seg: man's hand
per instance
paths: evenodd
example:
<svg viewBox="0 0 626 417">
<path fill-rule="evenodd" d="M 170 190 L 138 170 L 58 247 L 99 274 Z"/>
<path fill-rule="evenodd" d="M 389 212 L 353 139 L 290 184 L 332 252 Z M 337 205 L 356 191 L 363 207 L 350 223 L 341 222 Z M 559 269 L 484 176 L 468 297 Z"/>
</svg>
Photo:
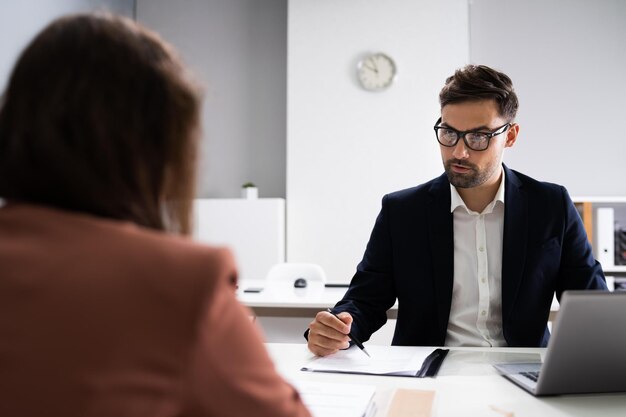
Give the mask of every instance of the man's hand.
<svg viewBox="0 0 626 417">
<path fill-rule="evenodd" d="M 344 349 L 349 347 L 349 339 L 348 334 L 351 328 L 351 324 L 353 320 L 352 316 L 346 312 L 342 312 L 338 314 L 339 319 L 326 311 L 320 311 L 309 325 L 308 347 L 311 352 L 319 356 L 325 356 L 336 352 L 340 349 Z"/>
</svg>

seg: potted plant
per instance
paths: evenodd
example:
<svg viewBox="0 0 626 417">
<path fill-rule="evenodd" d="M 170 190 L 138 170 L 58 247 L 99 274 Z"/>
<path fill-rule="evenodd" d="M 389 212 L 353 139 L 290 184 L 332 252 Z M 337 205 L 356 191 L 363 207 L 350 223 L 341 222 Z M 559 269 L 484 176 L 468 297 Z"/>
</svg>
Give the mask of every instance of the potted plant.
<svg viewBox="0 0 626 417">
<path fill-rule="evenodd" d="M 247 182 L 242 185 L 242 197 L 248 199 L 254 199 L 258 198 L 258 189 L 254 183 L 250 182 Z"/>
</svg>

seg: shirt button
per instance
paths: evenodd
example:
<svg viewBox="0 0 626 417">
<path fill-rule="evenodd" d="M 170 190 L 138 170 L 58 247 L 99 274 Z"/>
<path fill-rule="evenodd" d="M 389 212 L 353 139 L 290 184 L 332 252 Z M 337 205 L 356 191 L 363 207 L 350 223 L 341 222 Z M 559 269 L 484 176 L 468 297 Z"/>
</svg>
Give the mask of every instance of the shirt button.
<svg viewBox="0 0 626 417">
<path fill-rule="evenodd" d="M 479 247 L 479 251 L 482 252 L 484 251 L 484 247 L 480 246 L 482 247 Z"/>
<path fill-rule="evenodd" d="M 486 311 L 484 309 L 481 313 L 482 316 L 485 316 L 486 315 Z"/>
<path fill-rule="evenodd" d="M 485 277 L 484 279 L 483 277 L 481 280 L 482 283 L 485 283 L 486 281 Z"/>
</svg>

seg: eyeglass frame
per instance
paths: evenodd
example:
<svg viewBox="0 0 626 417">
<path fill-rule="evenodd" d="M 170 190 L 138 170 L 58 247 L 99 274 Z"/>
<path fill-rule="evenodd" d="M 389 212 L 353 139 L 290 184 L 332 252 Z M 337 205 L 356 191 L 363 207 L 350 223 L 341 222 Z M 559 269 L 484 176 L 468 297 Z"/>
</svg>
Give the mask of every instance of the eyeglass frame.
<svg viewBox="0 0 626 417">
<path fill-rule="evenodd" d="M 454 147 L 458 144 L 458 140 L 462 138 L 464 143 L 468 149 L 479 152 L 487 150 L 490 144 L 490 140 L 494 137 L 499 135 L 507 131 L 514 123 L 509 122 L 499 127 L 494 130 L 489 132 L 478 129 L 466 131 L 459 131 L 449 126 L 440 126 L 442 119 L 440 116 L 435 125 L 434 129 L 437 141 L 441 146 L 448 147 Z M 475 149 L 467 142 L 466 135 L 469 133 L 480 133 L 486 135 L 487 139 L 487 145 L 482 149 Z M 453 144 L 448 145 L 441 142 L 439 139 L 438 130 L 440 129 L 445 129 L 453 131 L 456 135 L 456 139 Z"/>
</svg>

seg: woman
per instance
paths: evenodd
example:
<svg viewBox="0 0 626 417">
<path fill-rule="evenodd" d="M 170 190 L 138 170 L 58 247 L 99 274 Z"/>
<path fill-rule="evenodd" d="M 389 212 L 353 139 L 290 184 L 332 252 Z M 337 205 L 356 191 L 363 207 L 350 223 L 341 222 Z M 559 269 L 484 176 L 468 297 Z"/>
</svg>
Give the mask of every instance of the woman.
<svg viewBox="0 0 626 417">
<path fill-rule="evenodd" d="M 198 94 L 169 47 L 154 34 L 127 19 L 106 15 L 76 15 L 55 20 L 30 43 L 15 66 L 0 108 L 0 197 L 7 203 L 0 210 L 0 416 L 309 416 L 296 391 L 278 376 L 246 312 L 234 298 L 235 269 L 231 255 L 226 250 L 197 245 L 183 236 L 190 232 L 190 212 L 193 195 L 200 106 Z"/>
</svg>

